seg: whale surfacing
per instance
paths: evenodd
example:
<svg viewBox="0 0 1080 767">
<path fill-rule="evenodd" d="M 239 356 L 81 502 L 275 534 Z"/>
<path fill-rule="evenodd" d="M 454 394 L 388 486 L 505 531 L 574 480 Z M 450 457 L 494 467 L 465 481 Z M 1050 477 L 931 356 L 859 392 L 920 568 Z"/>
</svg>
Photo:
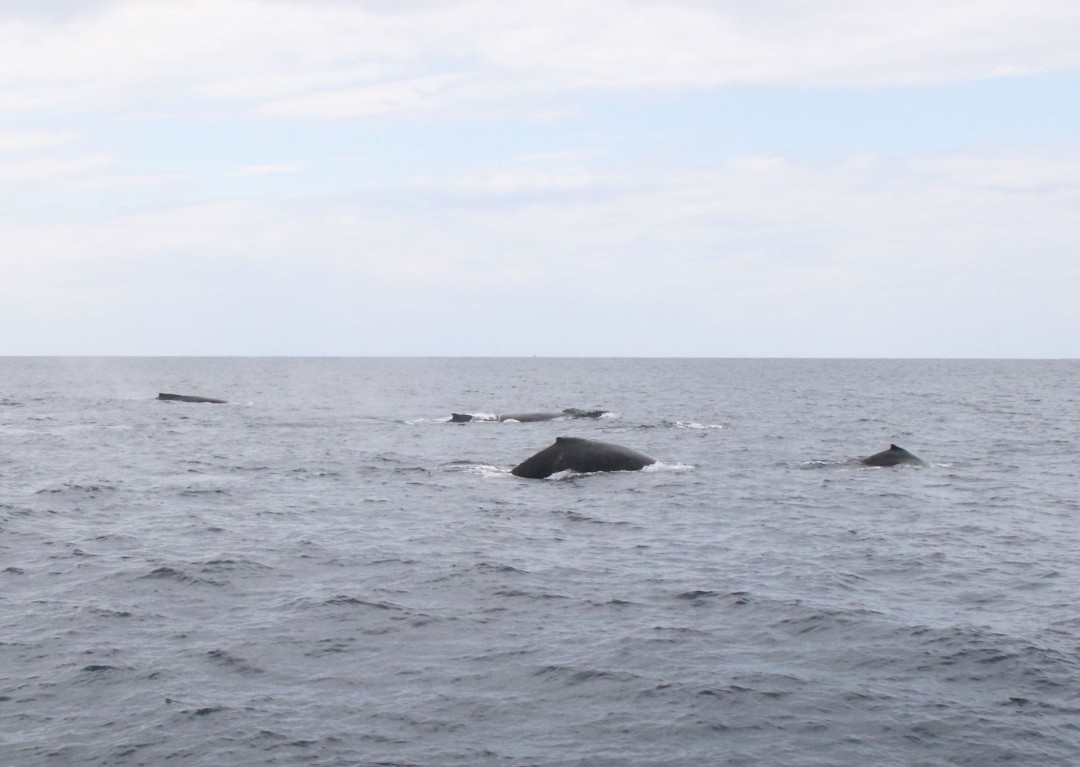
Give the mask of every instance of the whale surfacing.
<svg viewBox="0 0 1080 767">
<path fill-rule="evenodd" d="M 159 393 L 157 398 L 158 400 L 197 403 L 227 404 L 226 400 L 201 396 L 166 393 Z"/>
<path fill-rule="evenodd" d="M 891 443 L 888 449 L 870 456 L 861 460 L 861 464 L 869 466 L 888 467 L 905 464 L 922 466 L 926 465 L 924 461 L 903 448 Z"/>
<path fill-rule="evenodd" d="M 552 420 L 564 418 L 598 418 L 609 412 L 604 410 L 584 410 L 576 408 L 569 408 L 556 412 L 550 412 L 546 411 L 498 414 L 494 417 L 478 417 L 470 414 L 452 413 L 450 423 L 464 423 L 472 421 L 495 420 L 500 422 L 511 421 L 526 423 Z"/>
<path fill-rule="evenodd" d="M 573 437 L 557 437 L 555 443 L 535 454 L 510 471 L 513 475 L 525 478 L 543 479 L 563 470 L 571 470 L 579 472 L 624 471 L 635 471 L 657 462 L 653 458 L 628 448 L 608 443 Z"/>
</svg>

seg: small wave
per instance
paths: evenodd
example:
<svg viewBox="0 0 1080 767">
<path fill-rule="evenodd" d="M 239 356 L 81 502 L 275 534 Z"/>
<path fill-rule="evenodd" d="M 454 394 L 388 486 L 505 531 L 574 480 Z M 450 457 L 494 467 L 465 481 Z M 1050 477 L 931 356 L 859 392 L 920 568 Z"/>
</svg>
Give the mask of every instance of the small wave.
<svg viewBox="0 0 1080 767">
<path fill-rule="evenodd" d="M 36 491 L 36 494 L 42 494 L 47 493 L 52 494 L 73 493 L 93 495 L 99 493 L 112 491 L 117 489 L 115 485 L 103 484 L 93 484 L 65 483 L 58 486 L 46 488 Z"/>
<path fill-rule="evenodd" d="M 507 573 L 520 574 L 527 574 L 528 571 L 514 567 L 510 565 L 490 563 L 488 562 L 481 562 L 474 566 L 475 570 L 483 572 L 491 572 L 507 574 Z"/>
<path fill-rule="evenodd" d="M 760 697 L 770 700 L 778 700 L 792 695 L 795 690 L 781 690 L 775 689 L 763 690 L 736 684 L 732 684 L 721 688 L 706 688 L 699 691 L 697 695 L 721 698 L 726 698 L 737 704 L 744 702 L 748 698 Z"/>
<path fill-rule="evenodd" d="M 883 614 L 876 611 L 864 609 L 821 609 L 810 611 L 797 617 L 784 618 L 774 623 L 775 627 L 792 636 L 826 633 L 846 634 L 852 626 L 861 625 L 880 618 Z"/>
<path fill-rule="evenodd" d="M 304 652 L 305 657 L 316 658 L 338 655 L 345 653 L 352 652 L 357 639 L 353 636 L 347 637 L 322 639 L 317 641 L 315 648 Z"/>
<path fill-rule="evenodd" d="M 850 465 L 849 462 L 843 461 L 832 461 L 815 459 L 799 463 L 798 466 L 801 469 L 820 469 Z"/>
<path fill-rule="evenodd" d="M 623 521 L 611 521 L 589 516 L 580 512 L 569 510 L 565 511 L 559 510 L 551 512 L 572 522 L 579 522 L 595 524 L 606 524 L 625 525 L 629 523 Z"/>
<path fill-rule="evenodd" d="M 749 593 L 744 591 L 736 591 L 725 593 L 709 590 L 698 589 L 679 593 L 676 598 L 687 601 L 697 606 L 704 604 L 717 598 L 728 600 L 731 606 L 744 606 L 750 604 L 751 601 Z"/>
<path fill-rule="evenodd" d="M 206 654 L 209 660 L 225 668 L 242 673 L 262 673 L 263 670 L 251 664 L 243 658 L 232 654 L 225 650 L 215 649 L 207 652 Z"/>
<path fill-rule="evenodd" d="M 722 425 L 718 424 L 705 424 L 693 421 L 675 421 L 673 422 L 666 422 L 665 425 L 672 428 L 696 430 L 718 430 L 726 428 Z"/>
<path fill-rule="evenodd" d="M 547 677 L 559 680 L 571 685 L 575 685 L 603 681 L 611 681 L 621 683 L 633 682 L 642 678 L 637 675 L 627 671 L 611 671 L 588 668 L 578 668 L 570 666 L 552 664 L 543 667 L 535 672 L 535 676 Z"/>
<path fill-rule="evenodd" d="M 927 466 L 901 464 L 896 466 L 868 466 L 863 464 L 861 459 L 854 458 L 848 459 L 814 459 L 797 463 L 798 468 L 804 470 L 827 469 L 854 469 L 859 471 L 885 469 L 923 469 Z M 951 468 L 949 464 L 928 464 L 926 465 Z"/>
<path fill-rule="evenodd" d="M 399 611 L 405 609 L 399 605 L 385 600 L 377 601 L 367 600 L 352 596 L 346 595 L 337 595 L 327 599 L 322 604 L 329 605 L 343 605 L 372 607 L 385 610 L 392 610 Z"/>
<path fill-rule="evenodd" d="M 221 582 L 192 576 L 174 568 L 166 566 L 156 568 L 146 575 L 141 576 L 140 580 L 170 580 L 185 584 L 200 585 L 209 585 L 218 586 L 225 585 Z"/>
<path fill-rule="evenodd" d="M 212 559 L 201 563 L 200 572 L 205 573 L 215 573 L 241 571 L 260 572 L 270 571 L 272 568 L 250 560 L 242 559 Z"/>
<path fill-rule="evenodd" d="M 228 710 L 228 707 L 222 706 L 206 706 L 186 713 L 192 718 L 199 718 L 223 711 Z"/>
<path fill-rule="evenodd" d="M 459 472 L 481 477 L 486 478 L 501 476 L 511 476 L 509 469 L 502 468 L 487 464 L 480 464 L 464 461 L 456 461 L 441 465 L 439 471 L 455 472 Z"/>
<path fill-rule="evenodd" d="M 566 595 L 554 593 L 541 593 L 512 589 L 507 589 L 494 592 L 495 596 L 511 598 L 524 598 L 544 601 L 549 600 L 561 600 L 570 599 Z"/>
<path fill-rule="evenodd" d="M 591 607 L 636 607 L 640 605 L 635 602 L 617 598 L 613 598 L 603 602 L 599 602 L 591 600 L 586 600 L 586 603 Z"/>
<path fill-rule="evenodd" d="M 637 472 L 631 470 L 609 471 L 581 472 L 571 469 L 567 469 L 552 474 L 545 479 L 549 481 L 572 482 L 585 478 L 598 477 L 603 477 L 622 474 L 633 474 Z M 695 466 L 690 464 L 676 463 L 669 463 L 658 461 L 637 471 L 644 473 L 673 472 L 685 472 L 695 470 Z M 510 473 L 503 469 L 501 473 Z"/>
<path fill-rule="evenodd" d="M 719 596 L 719 592 L 707 590 L 691 590 L 677 595 L 677 598 L 697 602 L 701 601 L 708 598 Z"/>
<path fill-rule="evenodd" d="M 101 608 L 92 607 L 87 609 L 88 612 L 96 616 L 112 618 L 130 618 L 133 614 L 127 611 L 123 611 Z"/>
<path fill-rule="evenodd" d="M 287 474 L 294 479 L 303 480 L 327 478 L 338 478 L 342 475 L 338 471 L 319 469 L 311 469 L 300 467 L 288 471 Z"/>
<path fill-rule="evenodd" d="M 229 495 L 229 490 L 222 488 L 203 488 L 189 487 L 179 492 L 180 496 L 191 497 L 209 496 L 220 495 Z"/>
<path fill-rule="evenodd" d="M 644 467 L 640 470 L 647 473 L 664 472 L 687 472 L 696 469 L 695 465 L 676 462 L 672 463 L 658 461 L 653 464 Z"/>
</svg>

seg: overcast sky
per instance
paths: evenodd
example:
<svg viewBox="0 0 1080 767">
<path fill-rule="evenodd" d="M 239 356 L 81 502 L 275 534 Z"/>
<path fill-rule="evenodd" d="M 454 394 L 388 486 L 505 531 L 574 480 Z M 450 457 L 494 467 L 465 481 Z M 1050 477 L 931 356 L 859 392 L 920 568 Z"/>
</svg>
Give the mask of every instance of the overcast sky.
<svg viewBox="0 0 1080 767">
<path fill-rule="evenodd" d="M 1080 3 L 1072 0 L 282 0 L 0 0 L 0 355 L 353 355 L 861 357 L 1080 357 Z"/>
</svg>

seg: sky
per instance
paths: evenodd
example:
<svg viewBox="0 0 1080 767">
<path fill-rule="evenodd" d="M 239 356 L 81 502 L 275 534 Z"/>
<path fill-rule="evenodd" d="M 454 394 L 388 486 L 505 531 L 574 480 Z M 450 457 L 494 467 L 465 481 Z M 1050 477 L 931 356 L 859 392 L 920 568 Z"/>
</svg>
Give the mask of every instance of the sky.
<svg viewBox="0 0 1080 767">
<path fill-rule="evenodd" d="M 1080 345 L 1080 4 L 1072 0 L 53 0 L 0 0 L 0 355 L 162 355 L 1079 358 Z"/>
</svg>

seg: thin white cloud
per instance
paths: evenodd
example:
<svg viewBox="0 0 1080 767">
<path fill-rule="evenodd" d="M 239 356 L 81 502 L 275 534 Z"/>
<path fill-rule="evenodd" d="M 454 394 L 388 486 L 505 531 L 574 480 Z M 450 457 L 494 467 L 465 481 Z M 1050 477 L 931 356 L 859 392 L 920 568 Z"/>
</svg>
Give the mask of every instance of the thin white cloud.
<svg viewBox="0 0 1080 767">
<path fill-rule="evenodd" d="M 991 189 L 1019 193 L 1068 190 L 1080 193 L 1080 156 L 1039 149 L 1027 149 L 1007 152 L 985 150 L 935 157 L 920 158 L 912 162 L 914 172 L 934 181 L 943 178 L 972 189 Z"/>
<path fill-rule="evenodd" d="M 558 194 L 595 191 L 609 189 L 626 181 L 621 175 L 601 171 L 592 166 L 587 155 L 566 154 L 522 156 L 509 169 L 451 177 L 428 177 L 411 179 L 408 183 L 411 189 L 438 195 L 454 195 L 471 199 L 496 198 L 506 195 L 541 194 Z"/>
<path fill-rule="evenodd" d="M 291 174 L 302 170 L 306 165 L 305 163 L 293 162 L 286 163 L 256 164 L 244 166 L 234 171 L 233 175 L 244 176 L 261 176 Z"/>
<path fill-rule="evenodd" d="M 68 143 L 76 139 L 77 135 L 71 132 L 37 131 L 7 132 L 0 131 L 0 153 L 27 152 Z"/>
<path fill-rule="evenodd" d="M 101 153 L 72 157 L 38 157 L 0 162 L 0 185 L 50 181 L 76 176 L 81 176 L 104 168 L 110 164 L 111 160 L 107 155 Z"/>
<path fill-rule="evenodd" d="M 686 293 L 709 315 L 707 297 L 716 291 L 733 299 L 771 290 L 774 296 L 803 295 L 810 289 L 840 296 L 875 290 L 911 301 L 925 289 L 943 294 L 967 285 L 1024 283 L 1033 271 L 1053 274 L 1076 236 L 1069 212 L 1080 203 L 1080 156 L 1075 152 L 1045 152 L 1039 159 L 1051 186 L 1033 185 L 1036 177 L 1008 170 L 1028 166 L 1027 154 L 1001 151 L 901 160 L 859 156 L 832 163 L 801 164 L 777 157 L 743 158 L 712 169 L 658 172 L 652 166 L 610 175 L 595 169 L 587 180 L 580 169 L 551 170 L 508 185 L 499 174 L 448 179 L 441 190 L 433 182 L 382 191 L 382 204 L 341 202 L 317 208 L 291 207 L 273 202 L 217 203 L 128 215 L 116 220 L 72 222 L 0 231 L 24 271 L 34 272 L 46 261 L 92 263 L 138 258 L 171 269 L 176 257 L 226 268 L 292 269 L 298 252 L 322 266 L 332 281 L 410 282 L 423 276 L 503 289 L 520 285 L 515 275 L 563 286 L 608 284 L 613 292 L 642 298 Z M 596 192 L 588 198 L 513 199 L 522 188 L 559 192 L 584 185 Z M 500 202 L 492 206 L 473 204 L 478 197 Z"/>
<path fill-rule="evenodd" d="M 324 90 L 354 86 L 358 83 L 369 83 L 376 82 L 385 75 L 383 67 L 373 63 L 366 66 L 347 66 L 335 69 L 294 72 L 278 72 L 272 77 L 256 72 L 231 74 L 205 82 L 199 87 L 199 91 L 215 101 L 264 102 Z"/>
<path fill-rule="evenodd" d="M 89 172 L 85 174 L 63 178 L 62 182 L 54 187 L 54 192 L 75 195 L 100 195 L 104 193 L 117 193 L 135 190 L 140 190 L 144 192 L 157 191 L 191 181 L 191 175 L 180 173 Z"/>
<path fill-rule="evenodd" d="M 550 0 L 450 0 L 441 3 L 285 2 L 278 0 L 196 0 L 182 4 L 160 0 L 117 1 L 59 24 L 54 17 L 12 19 L 0 25 L 0 111 L 48 107 L 88 111 L 145 101 L 178 102 L 208 99 L 260 105 L 264 114 L 340 119 L 407 111 L 517 103 L 527 94 L 551 94 L 582 89 L 662 89 L 764 84 L 866 87 L 959 81 L 1016 72 L 1080 72 L 1080 5 L 1064 0 L 974 0 L 867 3 L 862 0 L 733 2 L 612 0 L 603 4 Z"/>
<path fill-rule="evenodd" d="M 259 111 L 269 115 L 337 119 L 363 117 L 405 112 L 431 111 L 447 104 L 445 94 L 449 87 L 462 78 L 457 74 L 447 74 L 350 88 L 321 91 L 268 102 L 262 105 Z"/>
</svg>

